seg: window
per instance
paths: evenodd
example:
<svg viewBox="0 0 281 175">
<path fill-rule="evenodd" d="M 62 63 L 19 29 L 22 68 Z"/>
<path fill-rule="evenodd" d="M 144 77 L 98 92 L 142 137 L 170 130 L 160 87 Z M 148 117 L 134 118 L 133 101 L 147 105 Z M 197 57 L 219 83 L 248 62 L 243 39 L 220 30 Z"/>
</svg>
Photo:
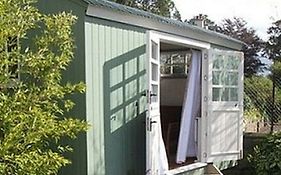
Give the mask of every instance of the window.
<svg viewBox="0 0 281 175">
<path fill-rule="evenodd" d="M 161 53 L 161 67 L 160 72 L 161 70 L 161 75 L 187 75 L 188 73 L 189 66 L 191 62 L 191 52 L 163 52 L 165 53 Z"/>
<path fill-rule="evenodd" d="M 213 62 L 212 82 L 213 86 L 213 93 L 212 97 L 213 101 L 238 101 L 238 74 L 239 58 L 230 55 L 226 56 L 225 56 L 218 54 L 219 55 L 215 55 L 215 58 Z"/>
</svg>

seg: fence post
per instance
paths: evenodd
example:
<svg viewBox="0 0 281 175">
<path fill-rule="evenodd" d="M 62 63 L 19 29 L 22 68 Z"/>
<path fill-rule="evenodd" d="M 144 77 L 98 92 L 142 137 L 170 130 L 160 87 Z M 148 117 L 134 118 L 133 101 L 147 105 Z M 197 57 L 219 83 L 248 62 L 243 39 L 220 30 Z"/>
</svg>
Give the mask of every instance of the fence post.
<svg viewBox="0 0 281 175">
<path fill-rule="evenodd" d="M 274 127 L 275 110 L 275 99 L 276 83 L 275 78 L 275 74 L 273 71 L 273 75 L 272 82 L 273 80 L 272 93 L 272 112 L 270 120 L 270 133 L 273 133 Z"/>
</svg>

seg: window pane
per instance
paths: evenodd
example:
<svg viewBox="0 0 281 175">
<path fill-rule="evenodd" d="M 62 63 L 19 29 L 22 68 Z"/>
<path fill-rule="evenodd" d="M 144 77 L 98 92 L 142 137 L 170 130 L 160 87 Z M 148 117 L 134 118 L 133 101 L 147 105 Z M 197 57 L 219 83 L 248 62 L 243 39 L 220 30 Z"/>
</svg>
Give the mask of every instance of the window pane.
<svg viewBox="0 0 281 175">
<path fill-rule="evenodd" d="M 181 64 L 185 63 L 185 60 L 183 55 L 175 55 L 171 58 L 173 59 L 173 64 Z"/>
<path fill-rule="evenodd" d="M 213 88 L 212 95 L 213 93 L 212 97 L 212 101 L 220 101 L 221 93 L 222 92 L 222 88 Z"/>
<path fill-rule="evenodd" d="M 227 61 L 226 68 L 229 70 L 237 70 L 239 65 L 239 59 L 234 56 L 231 56 L 231 55 L 226 59 Z"/>
<path fill-rule="evenodd" d="M 224 67 L 224 60 L 222 55 L 215 55 L 215 57 L 213 63 L 213 69 L 223 69 Z"/>
<path fill-rule="evenodd" d="M 178 66 L 173 66 L 173 73 L 177 74 L 181 73 L 185 73 L 185 65 L 176 65 Z"/>
<path fill-rule="evenodd" d="M 221 76 L 222 72 L 220 71 L 213 71 L 213 85 L 220 85 L 221 83 Z"/>
<path fill-rule="evenodd" d="M 171 74 L 171 66 L 169 66 L 161 65 L 161 74 Z"/>
<path fill-rule="evenodd" d="M 231 85 L 238 86 L 238 72 L 227 72 L 226 75 L 227 73 L 227 78 L 226 85 Z"/>
<path fill-rule="evenodd" d="M 230 88 L 230 101 L 238 101 L 238 88 Z"/>
<path fill-rule="evenodd" d="M 171 57 L 168 53 L 167 55 L 163 54 L 161 56 L 161 61 L 160 59 L 161 63 L 162 64 L 171 64 Z"/>
<path fill-rule="evenodd" d="M 152 85 L 151 88 L 152 92 L 151 93 L 151 102 L 156 103 L 158 100 L 158 96 L 157 98 L 158 94 L 158 86 L 156 85 Z"/>
<path fill-rule="evenodd" d="M 158 81 L 158 65 L 152 63 L 151 66 L 152 69 L 151 72 L 152 70 L 151 75 L 153 77 L 151 77 L 153 81 Z"/>
<path fill-rule="evenodd" d="M 221 101 L 229 101 L 229 94 L 230 88 L 224 88 L 222 93 L 222 97 Z"/>
<path fill-rule="evenodd" d="M 152 41 L 152 58 L 156 60 L 158 59 L 158 44 Z"/>
</svg>

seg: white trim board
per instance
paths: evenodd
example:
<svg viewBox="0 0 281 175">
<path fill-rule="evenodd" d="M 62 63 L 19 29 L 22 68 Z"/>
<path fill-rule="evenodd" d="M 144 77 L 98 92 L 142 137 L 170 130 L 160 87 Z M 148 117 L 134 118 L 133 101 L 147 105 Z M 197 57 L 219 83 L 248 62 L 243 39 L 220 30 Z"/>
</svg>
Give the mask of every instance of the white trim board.
<svg viewBox="0 0 281 175">
<path fill-rule="evenodd" d="M 210 49 L 212 44 L 204 42 L 192 39 L 179 36 L 177 36 L 161 32 L 153 31 L 152 32 L 160 39 L 160 43 L 162 42 L 171 44 L 175 44 L 193 48 L 198 49 Z"/>
</svg>

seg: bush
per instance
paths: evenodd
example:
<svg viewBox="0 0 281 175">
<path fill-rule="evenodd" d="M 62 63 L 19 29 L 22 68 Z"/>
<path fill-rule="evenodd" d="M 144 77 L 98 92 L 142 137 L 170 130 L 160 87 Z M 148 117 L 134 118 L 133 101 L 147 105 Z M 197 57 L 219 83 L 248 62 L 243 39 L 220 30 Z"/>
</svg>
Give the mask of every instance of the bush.
<svg viewBox="0 0 281 175">
<path fill-rule="evenodd" d="M 252 165 L 255 169 L 257 174 L 260 175 L 280 175 L 281 169 L 281 132 L 277 133 L 275 133 L 267 136 L 261 143 L 254 148 L 254 152 L 248 156 L 248 159 Z"/>
<path fill-rule="evenodd" d="M 87 130 L 88 124 L 84 121 L 69 117 L 70 113 L 68 113 L 75 105 L 70 96 L 75 93 L 82 93 L 86 90 L 84 83 L 73 84 L 71 83 L 62 83 L 62 72 L 66 69 L 73 57 L 74 42 L 72 36 L 72 27 L 75 22 L 76 17 L 67 13 L 63 13 L 55 15 L 45 15 L 40 13 L 34 6 L 36 0 L 0 0 L 0 175 L 55 175 L 63 167 L 72 163 L 64 156 L 64 152 L 71 151 L 71 147 L 67 145 L 62 145 L 61 140 L 66 137 L 74 139 L 79 133 Z"/>
</svg>

